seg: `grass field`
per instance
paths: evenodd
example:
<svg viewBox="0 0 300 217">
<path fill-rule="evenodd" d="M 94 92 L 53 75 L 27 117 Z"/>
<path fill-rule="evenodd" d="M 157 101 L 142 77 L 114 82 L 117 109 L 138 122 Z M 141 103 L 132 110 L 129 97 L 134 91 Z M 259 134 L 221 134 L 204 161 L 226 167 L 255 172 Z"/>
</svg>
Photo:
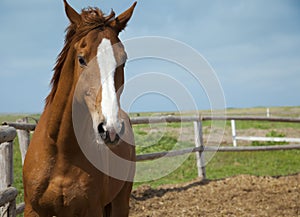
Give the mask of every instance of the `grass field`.
<svg viewBox="0 0 300 217">
<path fill-rule="evenodd" d="M 206 169 L 208 179 L 219 179 L 240 174 L 249 174 L 261 176 L 278 176 L 292 174 L 300 172 L 300 150 L 292 150 L 288 151 L 249 152 L 223 153 L 216 153 L 212 159 L 208 162 Z M 164 151 L 173 149 L 177 149 L 194 146 L 193 141 L 188 137 L 183 141 L 179 141 L 177 134 L 178 130 L 187 129 L 192 129 L 192 123 L 184 123 L 182 126 L 178 123 L 172 123 L 165 125 L 152 125 L 151 127 L 147 125 L 134 125 L 135 138 L 137 146 L 137 154 Z M 168 175 L 160 179 L 152 181 L 139 183 L 135 183 L 134 188 L 143 184 L 151 185 L 153 188 L 163 184 L 171 184 L 189 181 L 197 177 L 197 171 L 195 158 L 195 154 L 190 154 L 180 167 Z M 272 137 L 272 131 L 279 132 L 284 129 L 294 129 L 300 137 L 300 124 L 290 123 L 273 123 L 254 121 L 242 121 L 236 123 L 237 128 L 245 130 L 250 129 L 265 129 Z M 21 158 L 18 146 L 18 141 L 16 138 L 14 146 L 14 186 L 21 190 L 16 203 L 23 202 L 22 181 L 22 175 Z M 281 109 L 285 114 L 289 112 L 295 117 L 300 117 L 300 107 L 290 107 Z M 25 115 L 0 115 L 0 122 L 7 121 L 13 121 Z M 239 113 L 243 112 L 248 114 L 266 110 L 261 108 L 245 110 L 238 110 L 230 109 L 229 113 Z M 184 133 L 193 134 L 193 130 L 184 130 Z M 279 113 L 280 108 L 272 108 L 270 109 Z M 210 122 L 206 122 L 204 126 L 209 128 Z M 226 128 L 230 128 L 230 123 L 226 123 Z M 252 145 L 262 145 L 259 142 Z M 38 114 L 33 116 L 37 118 Z M 190 135 L 192 139 L 194 135 Z M 172 160 L 168 163 L 172 164 Z M 148 175 L 146 170 L 145 175 Z"/>
</svg>

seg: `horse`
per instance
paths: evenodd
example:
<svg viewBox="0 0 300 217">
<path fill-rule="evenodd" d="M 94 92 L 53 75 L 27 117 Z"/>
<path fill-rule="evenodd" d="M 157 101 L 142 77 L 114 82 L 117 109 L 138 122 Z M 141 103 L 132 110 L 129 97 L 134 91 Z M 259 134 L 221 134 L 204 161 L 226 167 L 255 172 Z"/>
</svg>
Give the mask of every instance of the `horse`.
<svg viewBox="0 0 300 217">
<path fill-rule="evenodd" d="M 98 7 L 90 7 L 83 9 L 80 14 L 64 0 L 65 12 L 71 24 L 67 27 L 64 46 L 57 59 L 51 84 L 52 88 L 45 101 L 45 106 L 35 130 L 26 155 L 23 170 L 23 178 L 25 209 L 24 217 L 49 217 L 55 216 L 72 217 L 76 216 L 91 217 L 107 216 L 120 217 L 129 215 L 129 203 L 135 171 L 135 149 L 133 132 L 129 117 L 120 107 L 120 98 L 124 83 L 124 67 L 127 56 L 124 48 L 119 38 L 119 33 L 125 28 L 133 13 L 136 3 L 116 17 L 114 11 L 106 16 Z M 89 153 L 85 152 L 86 147 L 99 151 Z"/>
</svg>

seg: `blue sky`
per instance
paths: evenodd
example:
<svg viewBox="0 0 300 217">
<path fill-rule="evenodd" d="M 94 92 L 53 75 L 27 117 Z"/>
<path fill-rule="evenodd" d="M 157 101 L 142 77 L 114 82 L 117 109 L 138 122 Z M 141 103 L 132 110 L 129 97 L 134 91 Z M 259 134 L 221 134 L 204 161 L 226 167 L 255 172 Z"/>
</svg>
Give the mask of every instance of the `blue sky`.
<svg viewBox="0 0 300 217">
<path fill-rule="evenodd" d="M 215 71 L 222 86 L 228 107 L 281 106 L 300 106 L 300 2 L 296 0 L 229 0 L 225 1 L 179 0 L 139 0 L 133 17 L 125 31 L 121 33 L 121 39 L 125 40 L 133 37 L 150 36 L 160 36 L 172 38 L 183 42 L 194 48 L 205 57 Z M 27 112 L 34 113 L 43 111 L 44 100 L 49 91 L 49 83 L 52 76 L 52 70 L 57 56 L 63 46 L 64 30 L 69 23 L 64 13 L 62 0 L 51 1 L 29 0 L 24 1 L 10 0 L 0 0 L 0 47 L 1 51 L 0 66 L 0 94 L 1 100 L 0 113 L 18 113 Z M 87 6 L 97 6 L 107 13 L 113 8 L 118 14 L 126 9 L 131 5 L 133 1 L 125 0 L 95 1 L 69 0 L 70 4 L 78 10 Z M 146 95 L 136 102 L 133 111 L 158 110 L 172 110 L 172 103 L 163 97 Z M 126 68 L 126 78 L 129 79 L 139 72 L 148 72 L 152 70 L 172 71 L 174 66 L 163 63 L 157 65 L 164 68 L 153 68 L 153 62 L 148 61 L 142 64 L 133 63 Z M 208 100 L 199 92 L 191 88 L 192 93 L 195 98 L 200 109 L 209 109 Z"/>
</svg>

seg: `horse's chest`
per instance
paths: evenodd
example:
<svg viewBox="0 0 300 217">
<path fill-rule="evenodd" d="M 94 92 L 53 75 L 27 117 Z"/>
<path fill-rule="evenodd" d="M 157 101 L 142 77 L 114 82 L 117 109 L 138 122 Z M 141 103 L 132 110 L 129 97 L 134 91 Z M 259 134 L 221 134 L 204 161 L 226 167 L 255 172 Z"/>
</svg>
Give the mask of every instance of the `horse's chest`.
<svg viewBox="0 0 300 217">
<path fill-rule="evenodd" d="M 37 203 L 33 206 L 42 213 L 44 212 L 53 214 L 53 216 L 85 216 L 84 214 L 89 208 L 91 206 L 99 207 L 100 210 L 103 205 L 103 201 L 101 187 L 101 180 L 97 174 L 91 174 L 77 167 L 72 166 L 65 163 L 63 167 L 57 164 L 52 171 L 52 174 L 47 182 L 47 186 L 42 194 L 35 194 L 40 195 L 37 199 Z M 35 189 L 38 191 L 40 189 Z"/>
<path fill-rule="evenodd" d="M 58 175 L 50 180 L 48 188 L 40 199 L 39 202 L 40 207 L 43 207 L 48 209 L 51 208 L 53 212 L 58 213 L 62 211 L 73 211 L 77 209 L 83 209 L 88 206 L 88 202 L 91 200 L 96 201 L 98 200 L 93 196 L 97 195 L 95 188 L 94 190 L 95 194 L 92 194 L 91 185 L 91 181 L 86 178 L 81 176 L 77 177 L 73 177 L 63 176 Z"/>
</svg>

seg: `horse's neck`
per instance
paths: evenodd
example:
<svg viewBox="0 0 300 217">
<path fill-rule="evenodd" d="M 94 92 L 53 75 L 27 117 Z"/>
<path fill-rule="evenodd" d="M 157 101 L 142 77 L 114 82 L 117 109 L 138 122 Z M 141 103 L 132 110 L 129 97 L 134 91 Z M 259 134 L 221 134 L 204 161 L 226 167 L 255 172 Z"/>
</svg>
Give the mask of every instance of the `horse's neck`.
<svg viewBox="0 0 300 217">
<path fill-rule="evenodd" d="M 44 112 L 46 113 L 44 118 L 46 118 L 47 126 L 47 133 L 53 141 L 57 141 L 60 135 L 69 133 L 73 131 L 72 122 L 72 117 L 73 83 L 73 72 L 74 71 L 70 70 L 65 71 L 61 72 L 60 80 L 58 86 L 58 87 L 52 102 L 47 105 Z"/>
</svg>

